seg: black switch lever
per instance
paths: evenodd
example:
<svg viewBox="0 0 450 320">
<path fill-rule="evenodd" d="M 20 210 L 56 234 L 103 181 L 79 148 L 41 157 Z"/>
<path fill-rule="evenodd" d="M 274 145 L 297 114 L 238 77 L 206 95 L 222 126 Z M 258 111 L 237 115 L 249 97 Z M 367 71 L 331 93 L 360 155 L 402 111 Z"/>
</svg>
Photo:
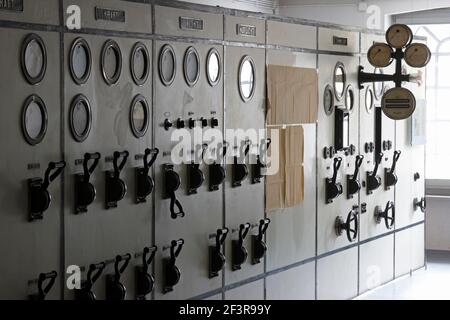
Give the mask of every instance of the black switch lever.
<svg viewBox="0 0 450 320">
<path fill-rule="evenodd" d="M 377 224 L 381 223 L 381 220 L 384 219 L 386 228 L 391 230 L 394 225 L 395 221 L 395 206 L 394 202 L 390 201 L 386 204 L 386 206 L 384 210 L 384 212 L 379 205 L 375 209 L 375 220 Z"/>
<path fill-rule="evenodd" d="M 156 160 L 159 153 L 159 149 L 155 148 L 156 149 L 152 149 L 146 148 L 143 159 L 144 167 L 138 168 L 135 169 L 136 183 L 136 203 L 142 203 L 146 202 L 146 198 L 151 194 L 154 188 L 154 183 L 153 179 L 149 174 L 150 169 Z M 148 158 L 152 155 L 151 159 Z"/>
<path fill-rule="evenodd" d="M 57 276 L 57 272 L 56 271 L 52 271 L 48 273 L 42 273 L 39 275 L 38 282 L 37 287 L 38 285 L 38 292 L 29 296 L 30 301 L 31 300 L 38 300 L 40 301 L 45 300 L 46 297 L 54 285 Z"/>
<path fill-rule="evenodd" d="M 179 175 L 173 170 L 174 166 L 169 164 L 164 164 L 165 185 L 165 189 L 166 197 L 170 199 L 170 205 L 171 219 L 175 219 L 179 217 L 184 217 L 185 215 L 183 208 L 181 204 L 177 198 L 175 193 L 179 188 L 181 184 L 181 180 Z"/>
<path fill-rule="evenodd" d="M 248 254 L 247 250 L 243 244 L 244 241 L 251 227 L 250 223 L 245 223 L 247 224 L 241 224 L 239 230 L 239 239 L 237 240 L 233 240 L 232 243 L 232 270 L 234 271 L 239 270 L 241 269 L 241 265 L 247 260 Z"/>
<path fill-rule="evenodd" d="M 337 217 L 335 221 L 335 227 L 336 235 L 340 237 L 343 233 L 343 231 L 346 231 L 347 238 L 349 242 L 352 242 L 356 240 L 358 235 L 358 217 L 357 210 L 353 210 L 349 212 L 345 221 L 341 217 Z"/>
<path fill-rule="evenodd" d="M 359 155 L 357 156 L 356 157 L 355 166 L 355 170 L 353 175 L 347 175 L 347 199 L 351 199 L 356 193 L 358 193 L 361 188 L 361 185 L 358 179 L 359 170 L 362 164 L 364 157 L 365 156 Z"/>
<path fill-rule="evenodd" d="M 53 181 L 61 174 L 67 164 L 63 161 L 58 162 L 50 162 L 47 169 L 46 168 L 44 179 L 38 178 L 33 178 L 28 180 L 29 212 L 29 220 L 31 221 L 43 219 L 43 213 L 49 208 L 52 198 L 48 190 L 49 185 Z"/>
<path fill-rule="evenodd" d="M 419 200 L 418 198 L 415 198 L 413 202 L 414 210 L 415 212 L 419 207 L 421 211 L 423 213 L 427 212 L 426 211 L 426 199 L 427 198 L 423 197 Z"/>
<path fill-rule="evenodd" d="M 392 165 L 390 169 L 386 168 L 385 169 L 385 190 L 389 190 L 391 186 L 395 186 L 398 180 L 398 178 L 395 172 L 396 164 L 401 154 L 401 151 L 395 151 L 393 157 L 393 161 Z"/>
<path fill-rule="evenodd" d="M 96 295 L 92 290 L 94 283 L 98 280 L 106 266 L 107 265 L 103 262 L 96 264 L 91 264 L 88 271 L 87 276 L 87 280 L 81 283 L 81 288 L 75 290 L 75 299 L 83 301 L 92 301 L 96 300 Z"/>
<path fill-rule="evenodd" d="M 153 275 L 149 273 L 148 269 L 154 259 L 155 255 L 157 251 L 157 246 L 151 247 L 145 247 L 143 251 L 142 259 L 143 263 L 142 266 L 136 266 L 136 289 L 137 299 L 141 300 L 145 300 L 147 295 L 153 291 L 154 287 L 155 280 Z"/>
<path fill-rule="evenodd" d="M 342 159 L 343 158 L 339 157 L 334 159 L 333 173 L 333 177 L 330 179 L 331 178 L 326 178 L 326 203 L 328 204 L 333 202 L 333 199 L 337 198 L 338 196 L 342 194 L 343 190 L 341 183 L 337 182 L 336 183 L 337 177 L 337 175 L 342 162 Z"/>
<path fill-rule="evenodd" d="M 129 155 L 128 151 L 119 152 L 115 151 L 113 155 L 113 165 L 114 171 L 105 171 L 105 208 L 108 209 L 117 207 L 117 203 L 123 199 L 127 192 L 127 187 L 124 181 L 120 178 L 120 174 L 126 163 Z M 117 162 L 122 158 L 120 164 Z"/>
<path fill-rule="evenodd" d="M 202 161 L 200 160 L 196 162 L 192 160 L 191 164 L 189 164 L 187 169 L 188 175 L 188 195 L 196 194 L 197 193 L 197 189 L 201 187 L 205 179 L 204 173 L 200 170 L 200 163 L 198 163 L 198 162 Z M 208 146 L 206 144 L 202 145 L 202 155 L 201 159 L 203 159 L 205 151 L 206 151 Z"/>
<path fill-rule="evenodd" d="M 256 164 L 252 164 L 252 182 L 253 184 L 260 183 L 262 178 L 263 178 L 262 170 L 266 168 L 266 165 L 261 162 L 261 155 L 265 153 L 266 153 L 269 148 L 271 143 L 271 139 L 267 139 L 267 141 L 265 144 L 261 144 L 260 153 L 261 154 L 257 155 Z M 265 145 L 265 150 L 264 148 Z"/>
<path fill-rule="evenodd" d="M 176 260 L 180 253 L 185 243 L 184 239 L 177 240 L 173 240 L 171 243 L 170 252 L 170 259 L 165 259 L 164 264 L 165 264 L 164 269 L 165 270 L 164 277 L 164 285 L 163 292 L 166 293 L 173 291 L 173 287 L 179 283 L 181 277 L 181 273 L 179 269 L 176 265 Z"/>
<path fill-rule="evenodd" d="M 209 278 L 213 278 L 218 276 L 220 271 L 223 269 L 226 260 L 224 255 L 221 251 L 223 245 L 225 241 L 229 231 L 227 227 L 222 229 L 218 229 L 216 233 L 216 241 L 215 246 L 209 246 Z"/>
<path fill-rule="evenodd" d="M 252 264 L 259 264 L 264 257 L 266 253 L 267 250 L 267 246 L 263 239 L 271 220 L 267 218 L 265 219 L 260 220 L 259 229 L 258 235 L 252 235 L 252 254 L 253 252 L 252 260 Z"/>
<path fill-rule="evenodd" d="M 235 187 L 239 187 L 242 185 L 242 181 L 248 176 L 248 168 L 246 164 L 244 163 L 238 163 L 238 156 L 235 156 L 232 171 L 233 174 L 232 179 L 232 186 Z M 250 149 L 250 145 L 248 141 L 242 146 L 245 147 L 244 156 L 244 162 L 247 155 Z"/>
<path fill-rule="evenodd" d="M 101 157 L 101 154 L 97 152 L 98 153 L 87 153 L 84 155 L 83 166 L 83 173 L 75 175 L 75 214 L 88 212 L 88 206 L 92 204 L 96 197 L 96 190 L 94 186 L 90 182 L 90 177 L 98 165 L 99 161 Z M 89 167 L 89 162 L 93 161 L 91 165 Z"/>
<path fill-rule="evenodd" d="M 126 269 L 131 259 L 131 254 L 126 254 L 124 255 L 120 255 L 116 256 L 115 260 L 114 269 L 115 270 L 114 274 L 107 276 L 106 281 L 106 300 L 115 301 L 125 300 L 126 296 L 126 288 L 120 281 L 121 276 Z"/>
<path fill-rule="evenodd" d="M 214 163 L 210 165 L 209 166 L 209 190 L 211 191 L 215 191 L 219 190 L 219 186 L 222 184 L 226 177 L 226 173 L 224 168 L 221 164 L 214 161 Z M 223 151 L 222 157 L 223 159 L 226 155 L 228 146 L 226 142 L 225 141 L 222 149 Z"/>
<path fill-rule="evenodd" d="M 377 175 L 378 169 L 383 157 L 383 153 L 379 153 L 375 160 L 375 166 L 373 171 L 372 172 L 368 171 L 366 174 L 366 181 L 367 187 L 366 185 L 367 193 L 368 195 L 372 194 L 374 190 L 378 189 L 380 187 L 381 183 L 381 178 Z"/>
</svg>

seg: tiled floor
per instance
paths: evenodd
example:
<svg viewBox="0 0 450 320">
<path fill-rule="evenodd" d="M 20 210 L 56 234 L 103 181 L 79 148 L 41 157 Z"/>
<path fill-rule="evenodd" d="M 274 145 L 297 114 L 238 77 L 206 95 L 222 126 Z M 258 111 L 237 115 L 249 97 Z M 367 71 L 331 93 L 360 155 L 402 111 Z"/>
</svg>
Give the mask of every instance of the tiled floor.
<svg viewBox="0 0 450 320">
<path fill-rule="evenodd" d="M 427 252 L 427 265 L 426 269 L 422 269 L 415 272 L 410 276 L 405 276 L 356 298 L 363 300 L 404 300 L 408 299 L 415 300 L 430 300 L 428 299 L 446 300 L 450 299 L 450 252 Z"/>
</svg>

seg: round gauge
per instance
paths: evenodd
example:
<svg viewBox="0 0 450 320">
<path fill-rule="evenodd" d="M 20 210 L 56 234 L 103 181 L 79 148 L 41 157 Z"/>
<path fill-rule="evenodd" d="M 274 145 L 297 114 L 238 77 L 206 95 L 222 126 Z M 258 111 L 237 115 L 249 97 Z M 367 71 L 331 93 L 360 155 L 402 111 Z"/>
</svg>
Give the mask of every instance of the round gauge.
<svg viewBox="0 0 450 320">
<path fill-rule="evenodd" d="M 47 55 L 46 48 L 43 41 L 41 37 L 36 34 L 29 34 L 25 39 L 22 46 L 21 59 L 21 64 L 23 73 L 26 79 L 30 84 L 34 85 L 42 81 L 45 75 L 47 66 Z"/>
<path fill-rule="evenodd" d="M 344 65 L 342 62 L 338 62 L 335 67 L 334 71 L 333 84 L 335 96 L 339 102 L 342 98 L 344 94 L 346 82 L 346 73 Z"/>
<path fill-rule="evenodd" d="M 150 59 L 148 50 L 146 46 L 141 42 L 137 42 L 134 47 L 131 54 L 131 65 L 130 63 L 132 77 L 137 86 L 141 86 L 147 81 L 150 71 Z"/>
<path fill-rule="evenodd" d="M 393 120 L 402 120 L 407 118 L 411 116 L 415 109 L 416 105 L 416 101 L 414 95 L 408 89 L 395 87 L 396 88 L 389 89 L 384 95 L 382 101 L 382 110 L 386 116 Z"/>
<path fill-rule="evenodd" d="M 354 91 L 352 86 L 350 85 L 348 85 L 345 90 L 345 106 L 346 110 L 350 112 L 353 111 L 353 110 L 355 99 Z"/>
<path fill-rule="evenodd" d="M 372 45 L 368 51 L 367 56 L 369 62 L 372 66 L 377 67 L 386 67 L 390 65 L 393 60 L 392 57 L 393 51 L 391 47 L 386 44 L 382 43 L 374 43 L 376 44 Z"/>
<path fill-rule="evenodd" d="M 186 51 L 184 58 L 184 76 L 187 83 L 190 87 L 194 86 L 197 82 L 199 78 L 200 72 L 200 60 L 199 55 L 197 51 L 194 47 L 189 47 Z"/>
<path fill-rule="evenodd" d="M 373 111 L 374 103 L 374 94 L 372 88 L 369 86 L 368 86 L 365 91 L 365 107 L 367 112 L 370 113 Z"/>
<path fill-rule="evenodd" d="M 88 138 L 91 129 L 92 123 L 92 113 L 90 104 L 87 98 L 83 95 L 79 93 L 73 100 L 70 107 L 69 116 L 69 123 L 71 132 L 74 139 L 78 142 L 82 142 Z"/>
<path fill-rule="evenodd" d="M 116 42 L 112 40 L 108 40 L 104 45 L 102 49 L 101 58 L 101 65 L 103 77 L 105 81 L 108 85 L 112 85 L 117 83 L 120 77 L 122 69 L 122 54 L 119 46 Z"/>
<path fill-rule="evenodd" d="M 253 59 L 249 56 L 245 56 L 241 61 L 238 74 L 238 82 L 239 90 L 241 97 L 244 102 L 247 102 L 251 100 L 254 94 L 256 85 L 255 80 L 255 65 Z"/>
<path fill-rule="evenodd" d="M 328 84 L 329 85 L 326 85 L 323 95 L 323 103 L 324 111 L 327 116 L 329 116 L 333 113 L 334 107 L 334 95 L 332 87 Z"/>
<path fill-rule="evenodd" d="M 79 85 L 86 83 L 90 75 L 92 62 L 91 57 L 91 53 L 90 48 L 86 40 L 82 38 L 77 38 L 73 43 L 70 52 L 69 63 L 71 75 L 73 80 Z"/>
<path fill-rule="evenodd" d="M 38 95 L 32 95 L 26 99 L 22 112 L 22 130 L 24 137 L 28 144 L 32 145 L 36 145 L 42 141 L 45 135 L 47 130 L 48 120 L 48 116 L 47 112 L 46 107 L 43 101 Z"/>
<path fill-rule="evenodd" d="M 146 134 L 149 124 L 150 115 L 149 114 L 149 106 L 144 96 L 138 94 L 133 100 L 131 105 L 130 114 L 130 123 L 131 129 L 133 133 L 136 138 L 141 138 Z"/>
<path fill-rule="evenodd" d="M 380 81 L 376 82 L 374 82 L 373 85 L 374 96 L 376 100 L 380 100 L 381 99 L 384 92 L 384 82 Z M 374 71 L 375 74 L 383 74 L 383 70 L 378 68 L 375 68 Z"/>
<path fill-rule="evenodd" d="M 207 78 L 210 85 L 213 86 L 217 85 L 220 80 L 221 76 L 221 60 L 220 55 L 217 49 L 213 48 L 209 51 L 206 63 L 206 68 Z"/>
<path fill-rule="evenodd" d="M 388 28 L 388 29 L 386 33 L 386 40 L 388 44 L 394 48 L 399 49 L 405 47 L 410 44 L 413 38 L 413 35 L 411 30 L 407 25 L 401 24 L 395 24 Z"/>
<path fill-rule="evenodd" d="M 405 53 L 405 60 L 408 65 L 412 67 L 419 68 L 425 67 L 428 63 L 431 57 L 431 53 L 429 49 L 425 44 L 419 43 L 413 43 L 406 48 Z"/>
<path fill-rule="evenodd" d="M 162 82 L 166 87 L 172 84 L 175 78 L 176 74 L 176 56 L 174 50 L 170 45 L 167 44 L 162 47 L 159 57 L 159 75 Z"/>
</svg>

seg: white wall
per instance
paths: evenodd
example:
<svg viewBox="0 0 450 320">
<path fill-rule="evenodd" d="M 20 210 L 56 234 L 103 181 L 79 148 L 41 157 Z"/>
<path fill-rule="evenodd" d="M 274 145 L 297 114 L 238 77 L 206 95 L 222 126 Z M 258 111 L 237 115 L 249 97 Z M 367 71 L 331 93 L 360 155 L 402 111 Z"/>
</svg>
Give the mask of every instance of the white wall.
<svg viewBox="0 0 450 320">
<path fill-rule="evenodd" d="M 426 237 L 426 249 L 437 250 L 450 250 L 450 210 L 449 212 L 450 204 L 450 197 L 427 197 L 427 204 Z"/>
<path fill-rule="evenodd" d="M 324 22 L 335 23 L 366 28 L 368 20 L 373 24 L 373 12 L 377 13 L 379 7 L 379 25 L 381 29 L 388 23 L 389 15 L 408 12 L 450 7 L 450 1 L 446 0 L 369 0 L 365 1 L 355 0 L 279 0 L 279 5 L 277 9 L 277 13 L 288 16 L 316 20 Z M 366 12 L 367 8 L 371 13 Z"/>
<path fill-rule="evenodd" d="M 274 9 L 278 6 L 278 0 L 183 0 L 184 2 L 188 2 L 206 5 L 214 6 L 218 6 L 227 8 L 258 12 L 267 13 L 274 13 Z"/>
</svg>

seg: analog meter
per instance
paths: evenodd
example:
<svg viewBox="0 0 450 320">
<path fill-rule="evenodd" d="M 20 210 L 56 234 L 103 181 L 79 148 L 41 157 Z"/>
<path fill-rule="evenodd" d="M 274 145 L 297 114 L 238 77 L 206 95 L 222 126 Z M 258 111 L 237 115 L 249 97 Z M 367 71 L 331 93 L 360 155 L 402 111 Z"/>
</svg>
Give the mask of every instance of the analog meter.
<svg viewBox="0 0 450 320">
<path fill-rule="evenodd" d="M 408 65 L 412 67 L 419 68 L 425 67 L 428 63 L 431 57 L 431 53 L 429 49 L 425 44 L 419 43 L 413 43 L 406 48 L 405 53 L 405 60 Z"/>
<path fill-rule="evenodd" d="M 399 49 L 405 47 L 410 44 L 413 38 L 413 35 L 411 30 L 407 25 L 401 24 L 394 24 L 387 30 L 386 35 L 386 40 L 388 44 L 394 48 Z"/>
<path fill-rule="evenodd" d="M 393 50 L 392 49 L 389 45 L 382 43 L 375 43 L 375 44 L 371 46 L 369 50 L 367 55 L 369 63 L 373 66 L 376 67 L 383 68 L 389 66 L 393 60 L 392 57 Z"/>
<path fill-rule="evenodd" d="M 382 101 L 382 110 L 386 116 L 393 120 L 402 120 L 407 118 L 411 116 L 415 109 L 416 105 L 416 101 L 414 95 L 408 89 L 399 87 L 394 88 L 390 89 L 384 94 Z"/>
</svg>

